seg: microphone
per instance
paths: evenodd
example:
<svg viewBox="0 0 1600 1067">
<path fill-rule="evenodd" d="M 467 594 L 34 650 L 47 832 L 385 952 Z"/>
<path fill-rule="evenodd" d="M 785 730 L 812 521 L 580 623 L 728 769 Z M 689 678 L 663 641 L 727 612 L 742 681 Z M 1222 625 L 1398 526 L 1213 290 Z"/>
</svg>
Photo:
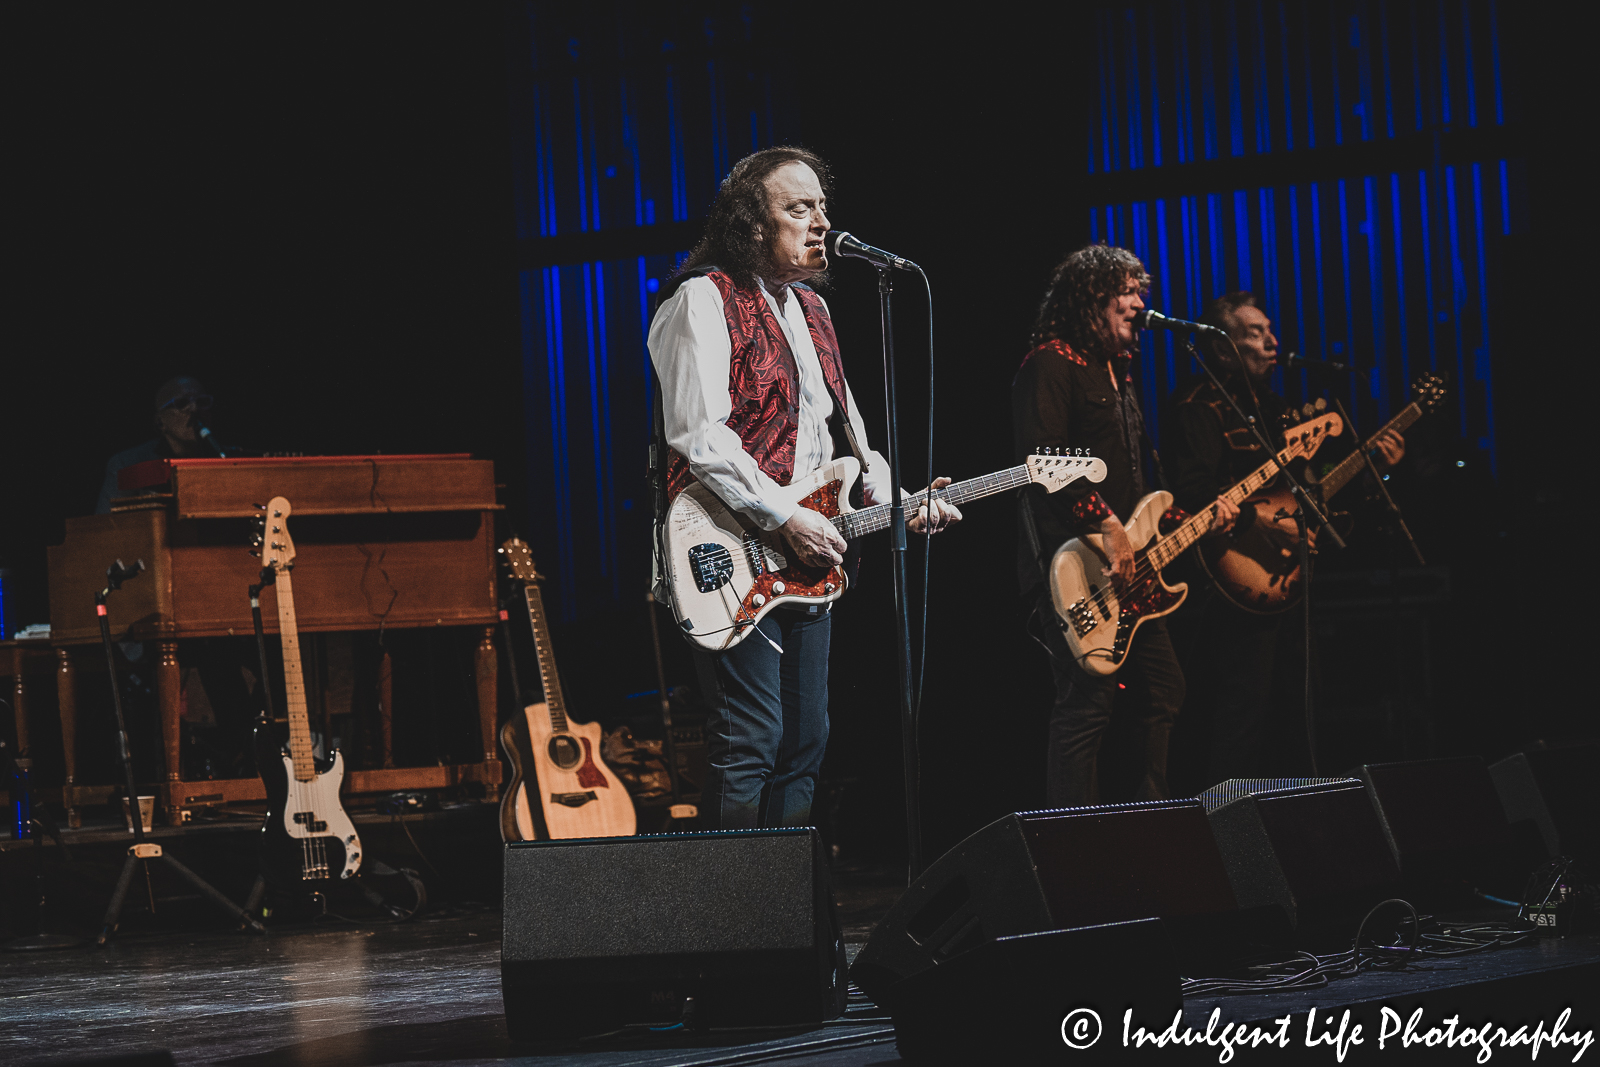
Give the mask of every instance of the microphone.
<svg viewBox="0 0 1600 1067">
<path fill-rule="evenodd" d="M 848 257 L 863 259 L 877 266 L 916 271 L 920 269 L 915 263 L 864 243 L 846 231 L 833 230 L 827 233 L 824 239 L 825 248 L 828 254 L 839 258 Z"/>
<path fill-rule="evenodd" d="M 223 458 L 227 458 L 224 449 L 216 439 L 209 427 L 203 423 L 198 423 L 198 435 L 217 452 L 218 457 Z"/>
<path fill-rule="evenodd" d="M 1214 326 L 1170 317 L 1150 309 L 1144 309 L 1137 313 L 1133 321 L 1136 330 L 1163 328 L 1178 331 L 1217 334 L 1225 333 Z"/>
<path fill-rule="evenodd" d="M 1279 357 L 1278 362 L 1284 369 L 1297 369 L 1341 373 L 1352 373 L 1356 368 L 1346 364 L 1332 361 L 1308 359 L 1300 356 L 1292 351 Z"/>
</svg>

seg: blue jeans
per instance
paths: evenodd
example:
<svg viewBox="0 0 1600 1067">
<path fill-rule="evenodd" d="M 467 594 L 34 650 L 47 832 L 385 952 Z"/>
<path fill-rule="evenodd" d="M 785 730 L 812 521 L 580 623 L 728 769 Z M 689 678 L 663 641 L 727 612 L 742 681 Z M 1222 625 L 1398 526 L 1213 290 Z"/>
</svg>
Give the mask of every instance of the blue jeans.
<svg viewBox="0 0 1600 1067">
<path fill-rule="evenodd" d="M 771 611 L 741 643 L 725 653 L 695 652 L 697 672 L 709 713 L 707 722 L 708 768 L 700 809 L 708 830 L 811 825 L 811 808 L 828 735 L 827 686 L 831 614 L 812 615 L 781 609 Z"/>
</svg>

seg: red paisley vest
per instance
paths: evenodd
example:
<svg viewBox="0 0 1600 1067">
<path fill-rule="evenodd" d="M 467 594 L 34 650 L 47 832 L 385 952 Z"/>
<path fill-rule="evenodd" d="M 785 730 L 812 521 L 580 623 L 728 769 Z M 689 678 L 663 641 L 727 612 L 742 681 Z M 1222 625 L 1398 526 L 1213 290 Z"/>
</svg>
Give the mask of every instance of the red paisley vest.
<svg viewBox="0 0 1600 1067">
<path fill-rule="evenodd" d="M 720 290 L 732 347 L 728 385 L 733 409 L 725 424 L 739 435 L 743 447 L 756 461 L 760 469 L 780 485 L 787 485 L 794 476 L 800 393 L 799 367 L 773 310 L 759 289 L 738 289 L 724 272 L 713 270 L 706 274 Z M 835 408 L 834 419 L 847 420 L 845 382 L 835 334 L 822 299 L 807 286 L 792 284 L 791 295 L 798 298 Z M 669 448 L 666 473 L 668 502 L 695 479 L 685 458 Z"/>
</svg>

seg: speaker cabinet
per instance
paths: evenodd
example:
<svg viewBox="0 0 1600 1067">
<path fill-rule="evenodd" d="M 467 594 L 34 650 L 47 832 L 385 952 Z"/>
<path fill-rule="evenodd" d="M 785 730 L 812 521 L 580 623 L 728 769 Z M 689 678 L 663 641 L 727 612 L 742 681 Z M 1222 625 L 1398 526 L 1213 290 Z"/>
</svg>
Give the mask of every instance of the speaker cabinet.
<svg viewBox="0 0 1600 1067">
<path fill-rule="evenodd" d="M 1356 779 L 1311 780 L 1303 786 L 1252 791 L 1245 787 L 1256 784 L 1275 785 L 1276 781 L 1230 780 L 1210 789 L 1201 797 L 1232 798 L 1210 809 L 1208 819 L 1241 909 L 1268 905 L 1280 908 L 1302 936 L 1326 934 L 1347 940 L 1356 932 L 1349 923 L 1375 904 L 1399 891 L 1399 872 L 1363 783 Z"/>
<path fill-rule="evenodd" d="M 1486 766 L 1479 757 L 1457 758 L 1363 765 L 1359 772 L 1407 891 L 1456 889 L 1473 881 L 1496 876 L 1515 861 L 1511 832 Z"/>
<path fill-rule="evenodd" d="M 1490 766 L 1489 772 L 1507 819 L 1514 823 L 1529 819 L 1537 826 L 1548 855 L 1600 861 L 1600 791 L 1595 782 L 1600 773 L 1600 741 L 1591 741 L 1516 753 Z"/>
<path fill-rule="evenodd" d="M 878 924 L 852 966 L 851 976 L 875 1001 L 887 995 L 890 986 L 996 938 L 1153 917 L 1162 918 L 1182 964 L 1212 959 L 1239 935 L 1236 900 L 1200 802 L 1186 799 L 1011 814 L 974 833 L 931 865 Z"/>
<path fill-rule="evenodd" d="M 610 1031 L 631 1023 L 670 1025 L 686 1019 L 710 1026 L 776 1025 L 819 1022 L 842 1012 L 846 996 L 843 945 L 835 918 L 821 842 L 812 828 L 512 843 L 506 846 L 502 978 L 508 1032 L 518 1042 L 554 1040 Z"/>
<path fill-rule="evenodd" d="M 909 1062 L 963 1064 L 1003 1062 L 1058 1063 L 1068 1051 L 1063 1039 L 1063 1026 L 1079 1045 L 1090 1044 L 1090 1054 L 1122 1051 L 1118 1038 L 1123 1012 L 1131 1007 L 1139 1023 L 1166 1023 L 1182 1005 L 1180 978 L 1160 919 L 1142 920 L 996 938 L 892 986 L 884 999 L 894 1021 L 899 1052 Z M 1078 1019 L 1090 1009 L 1095 1017 Z M 1075 1063 L 1083 1053 L 1070 1053 Z"/>
</svg>

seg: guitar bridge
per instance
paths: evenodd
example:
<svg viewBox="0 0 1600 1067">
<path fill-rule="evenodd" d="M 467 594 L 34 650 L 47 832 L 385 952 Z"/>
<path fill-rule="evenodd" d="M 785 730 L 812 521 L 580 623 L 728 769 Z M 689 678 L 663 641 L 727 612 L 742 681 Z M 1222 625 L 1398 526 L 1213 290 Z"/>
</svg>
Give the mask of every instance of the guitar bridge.
<svg viewBox="0 0 1600 1067">
<path fill-rule="evenodd" d="M 1078 637 L 1082 638 L 1095 628 L 1097 621 L 1086 599 L 1081 598 L 1067 609 L 1068 620 Z"/>
<path fill-rule="evenodd" d="M 574 808 L 580 807 L 587 803 L 598 799 L 597 794 L 592 790 L 582 792 L 558 793 L 550 794 L 551 802 Z"/>
<path fill-rule="evenodd" d="M 689 548 L 688 557 L 696 587 L 700 593 L 708 593 L 726 584 L 730 580 L 733 570 L 733 562 L 731 554 L 726 547 L 715 543 L 705 543 Z"/>
</svg>

